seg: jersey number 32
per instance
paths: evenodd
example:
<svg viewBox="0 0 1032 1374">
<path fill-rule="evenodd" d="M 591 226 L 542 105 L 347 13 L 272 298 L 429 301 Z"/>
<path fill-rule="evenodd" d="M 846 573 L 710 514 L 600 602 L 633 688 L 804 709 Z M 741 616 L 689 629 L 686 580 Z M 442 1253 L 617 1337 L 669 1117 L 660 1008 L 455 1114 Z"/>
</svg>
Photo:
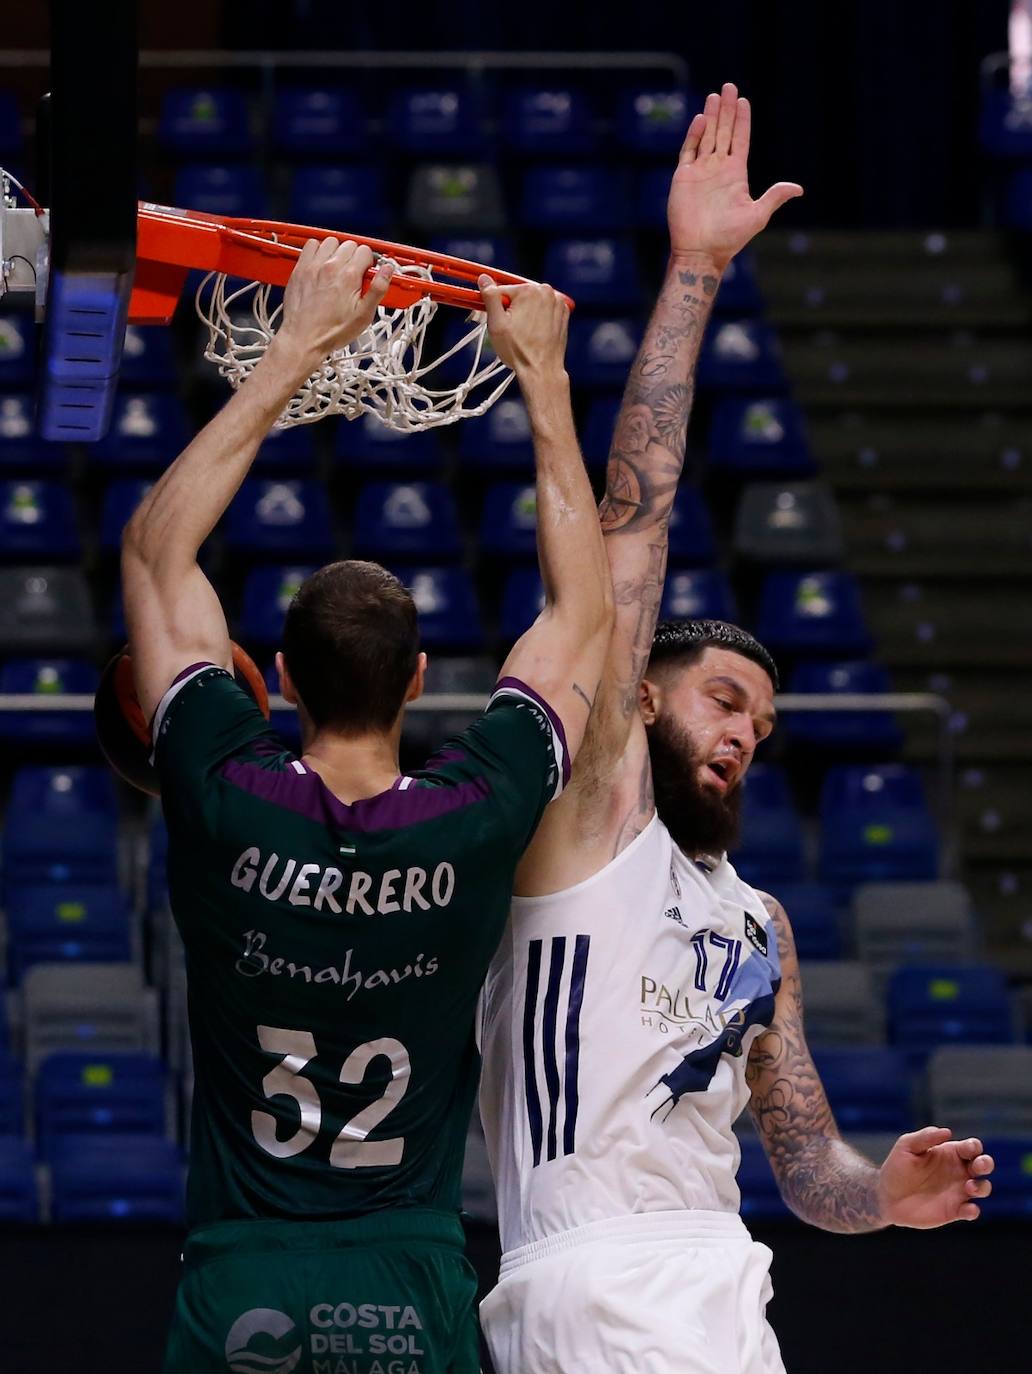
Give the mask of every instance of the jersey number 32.
<svg viewBox="0 0 1032 1374">
<path fill-rule="evenodd" d="M 330 1149 L 330 1165 L 342 1169 L 397 1165 L 402 1161 L 404 1137 L 368 1141 L 369 1132 L 387 1117 L 404 1095 L 409 1083 L 410 1063 L 408 1052 L 398 1040 L 385 1037 L 359 1045 L 345 1060 L 339 1076 L 343 1084 L 361 1084 L 372 1060 L 383 1055 L 389 1060 L 392 1075 L 380 1095 L 346 1122 Z M 277 1137 L 277 1120 L 271 1113 L 254 1110 L 251 1115 L 253 1136 L 260 1147 L 274 1157 L 284 1159 L 299 1154 L 313 1143 L 321 1126 L 322 1108 L 315 1085 L 300 1073 L 318 1052 L 311 1032 L 258 1026 L 258 1037 L 262 1050 L 284 1057 L 264 1078 L 261 1084 L 266 1097 L 289 1096 L 300 1108 L 299 1130 L 283 1141 Z"/>
</svg>

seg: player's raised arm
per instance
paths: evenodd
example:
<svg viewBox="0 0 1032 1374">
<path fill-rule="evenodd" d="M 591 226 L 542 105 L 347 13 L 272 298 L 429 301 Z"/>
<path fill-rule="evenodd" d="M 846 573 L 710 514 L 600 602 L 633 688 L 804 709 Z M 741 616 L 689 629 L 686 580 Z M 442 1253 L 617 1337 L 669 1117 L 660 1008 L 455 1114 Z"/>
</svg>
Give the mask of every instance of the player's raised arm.
<svg viewBox="0 0 1032 1374">
<path fill-rule="evenodd" d="M 390 281 L 394 264 L 383 263 L 363 296 L 363 276 L 374 260 L 370 248 L 330 238 L 306 244 L 285 291 L 283 323 L 250 378 L 166 471 L 140 504 L 124 531 L 122 543 L 122 586 L 137 693 L 147 720 L 180 670 L 202 660 L 230 668 L 231 654 L 225 618 L 217 596 L 197 563 L 198 551 L 236 494 L 266 434 L 298 386 L 333 349 L 345 345 L 368 327 Z"/>
<path fill-rule="evenodd" d="M 612 598 L 609 572 L 593 496 L 576 437 L 564 359 L 569 311 L 562 297 L 546 284 L 505 288 L 511 305 L 504 307 L 502 290 L 481 279 L 491 340 L 499 356 L 515 370 L 530 418 L 535 453 L 538 555 L 546 602 L 535 622 L 510 651 L 501 674 L 523 682 L 541 696 L 561 719 L 571 761 L 580 747 L 601 674 L 612 623 Z"/>
<path fill-rule="evenodd" d="M 793 938 L 785 910 L 773 897 L 763 897 L 776 927 L 782 979 L 771 1024 L 751 1047 L 747 1071 L 751 1113 L 786 1204 L 804 1220 L 824 1230 L 847 1233 L 865 1232 L 893 1224 L 924 1229 L 979 1217 L 977 1200 L 989 1196 L 993 1161 L 976 1138 L 954 1141 L 948 1128 L 929 1127 L 901 1136 L 880 1169 L 841 1139 L 804 1035 L 800 972 Z"/>
<path fill-rule="evenodd" d="M 747 171 L 751 118 L 750 105 L 727 83 L 720 94 L 709 94 L 703 111 L 691 122 L 673 178 L 668 203 L 670 255 L 661 291 L 627 384 L 610 451 L 606 488 L 600 511 L 613 582 L 616 611 L 615 627 L 592 732 L 592 761 L 604 769 L 620 756 L 638 716 L 638 693 L 656 626 L 666 566 L 669 517 L 682 470 L 697 358 L 722 274 L 729 262 L 766 224 L 779 205 L 803 192 L 796 184 L 780 183 L 753 202 L 749 192 Z"/>
</svg>

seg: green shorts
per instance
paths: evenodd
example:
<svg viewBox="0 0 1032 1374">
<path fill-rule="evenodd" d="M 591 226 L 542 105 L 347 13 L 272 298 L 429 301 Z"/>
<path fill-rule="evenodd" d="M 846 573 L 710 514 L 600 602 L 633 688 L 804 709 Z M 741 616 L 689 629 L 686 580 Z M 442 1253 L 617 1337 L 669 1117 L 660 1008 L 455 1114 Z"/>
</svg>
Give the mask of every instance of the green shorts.
<svg viewBox="0 0 1032 1374">
<path fill-rule="evenodd" d="M 413 1208 L 349 1221 L 303 1222 L 249 1221 L 219 1223 L 198 1229 L 188 1238 L 164 1367 L 165 1374 L 477 1374 L 479 1367 L 475 1272 L 465 1256 L 463 1230 L 455 1214 Z"/>
</svg>

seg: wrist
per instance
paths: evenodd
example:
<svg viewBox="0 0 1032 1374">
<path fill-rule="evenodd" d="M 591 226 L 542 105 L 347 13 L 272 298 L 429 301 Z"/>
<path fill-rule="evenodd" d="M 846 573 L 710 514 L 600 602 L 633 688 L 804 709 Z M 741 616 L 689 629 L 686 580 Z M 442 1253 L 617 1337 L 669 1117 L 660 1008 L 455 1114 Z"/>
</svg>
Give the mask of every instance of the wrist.
<svg viewBox="0 0 1032 1374">
<path fill-rule="evenodd" d="M 570 392 L 570 381 L 567 373 L 563 367 L 544 367 L 533 365 L 514 369 L 528 412 L 532 412 L 543 407 L 548 407 L 564 400 L 569 404 Z"/>
<path fill-rule="evenodd" d="M 694 271 L 721 277 L 730 259 L 719 258 L 709 251 L 699 249 L 679 248 L 672 247 L 670 253 L 670 265 L 688 268 Z"/>
<path fill-rule="evenodd" d="M 264 355 L 269 362 L 267 370 L 282 378 L 285 386 L 289 384 L 289 395 L 320 365 L 326 353 L 307 345 L 286 329 L 281 329 L 273 335 Z"/>
</svg>

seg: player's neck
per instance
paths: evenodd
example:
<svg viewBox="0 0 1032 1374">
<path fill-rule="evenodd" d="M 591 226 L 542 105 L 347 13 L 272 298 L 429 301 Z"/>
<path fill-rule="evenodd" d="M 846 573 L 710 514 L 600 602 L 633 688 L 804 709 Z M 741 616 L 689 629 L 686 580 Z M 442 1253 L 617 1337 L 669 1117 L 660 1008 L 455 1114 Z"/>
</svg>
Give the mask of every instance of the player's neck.
<svg viewBox="0 0 1032 1374">
<path fill-rule="evenodd" d="M 345 736 L 322 732 L 305 742 L 303 761 L 315 772 L 338 799 L 346 804 L 387 791 L 400 774 L 399 753 L 400 727 L 387 733 L 377 732 Z"/>
</svg>

